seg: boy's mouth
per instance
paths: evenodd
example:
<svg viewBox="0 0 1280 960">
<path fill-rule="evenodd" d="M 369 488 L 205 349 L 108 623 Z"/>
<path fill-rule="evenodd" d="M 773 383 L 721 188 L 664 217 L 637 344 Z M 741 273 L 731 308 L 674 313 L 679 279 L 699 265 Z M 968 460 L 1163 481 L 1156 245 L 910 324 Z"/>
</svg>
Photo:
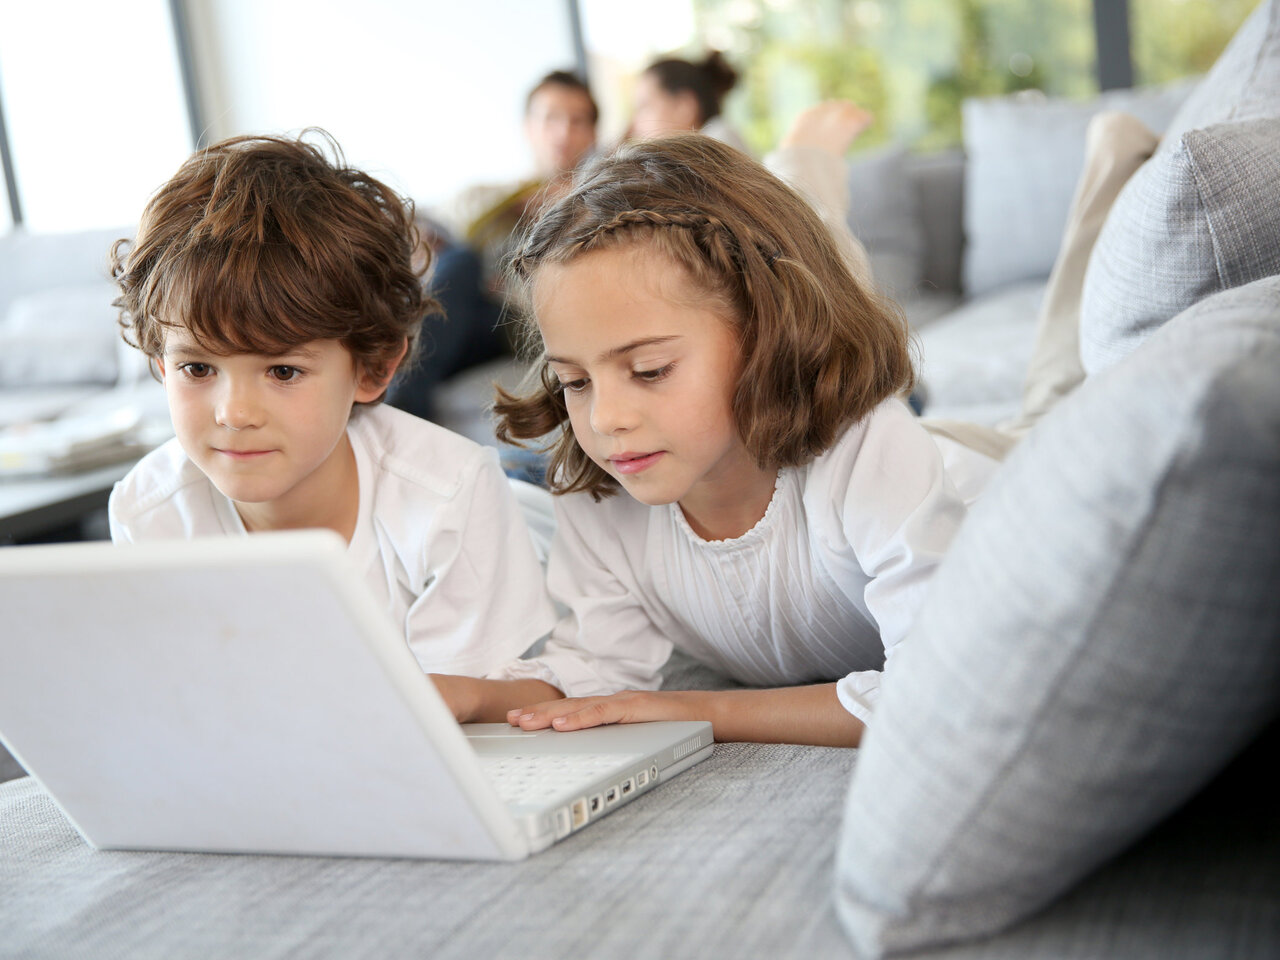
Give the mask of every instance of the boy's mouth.
<svg viewBox="0 0 1280 960">
<path fill-rule="evenodd" d="M 274 451 L 268 450 L 237 450 L 221 448 L 215 448 L 217 452 L 226 456 L 233 460 L 249 460 L 261 457 Z"/>
<path fill-rule="evenodd" d="M 609 457 L 610 462 L 618 473 L 627 475 L 639 473 L 653 465 L 663 456 L 663 450 L 649 453 L 639 453 L 627 452 Z"/>
</svg>

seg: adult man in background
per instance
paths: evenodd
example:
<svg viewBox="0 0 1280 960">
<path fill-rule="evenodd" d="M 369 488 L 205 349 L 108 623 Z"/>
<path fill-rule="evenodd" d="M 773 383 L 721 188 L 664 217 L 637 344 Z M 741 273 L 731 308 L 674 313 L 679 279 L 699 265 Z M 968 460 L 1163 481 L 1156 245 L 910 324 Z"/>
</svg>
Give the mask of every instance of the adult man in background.
<svg viewBox="0 0 1280 960">
<path fill-rule="evenodd" d="M 418 224 L 436 258 L 430 280 L 433 293 L 443 306 L 444 314 L 426 318 L 419 360 L 391 389 L 387 402 L 428 419 L 436 419 L 435 394 L 439 382 L 465 369 L 511 352 L 509 342 L 500 325 L 503 303 L 500 265 L 519 223 L 549 199 L 554 199 L 567 185 L 575 168 L 595 149 L 598 108 L 587 84 L 572 72 L 555 70 L 538 81 L 526 98 L 524 130 L 536 166 L 531 177 L 512 183 L 474 185 Z"/>
</svg>

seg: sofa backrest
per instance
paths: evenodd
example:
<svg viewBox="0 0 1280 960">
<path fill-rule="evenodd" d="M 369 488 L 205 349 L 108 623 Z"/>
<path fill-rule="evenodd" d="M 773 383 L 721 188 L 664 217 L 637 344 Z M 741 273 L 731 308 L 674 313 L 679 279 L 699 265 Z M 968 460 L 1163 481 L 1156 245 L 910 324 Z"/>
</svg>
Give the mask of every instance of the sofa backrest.
<svg viewBox="0 0 1280 960">
<path fill-rule="evenodd" d="M 916 199 L 918 221 L 922 237 L 922 284 L 924 288 L 960 294 L 964 245 L 963 215 L 964 209 L 964 157 L 961 150 L 953 149 L 931 153 L 911 155 L 905 168 Z"/>
</svg>

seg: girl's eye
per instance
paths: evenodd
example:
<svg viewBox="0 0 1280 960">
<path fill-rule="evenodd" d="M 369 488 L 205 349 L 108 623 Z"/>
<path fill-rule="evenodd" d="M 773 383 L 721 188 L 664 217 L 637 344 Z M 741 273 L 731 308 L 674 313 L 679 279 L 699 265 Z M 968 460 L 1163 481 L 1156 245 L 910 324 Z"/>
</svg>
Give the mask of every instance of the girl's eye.
<svg viewBox="0 0 1280 960">
<path fill-rule="evenodd" d="M 671 372 L 674 366 L 674 362 L 653 370 L 635 371 L 633 375 L 638 379 L 647 383 L 655 383 L 664 380 Z"/>
<path fill-rule="evenodd" d="M 185 375 L 193 379 L 204 379 L 212 373 L 212 369 L 210 365 L 198 362 L 188 362 L 180 365 L 180 369 Z"/>
<path fill-rule="evenodd" d="M 589 382 L 585 377 L 570 381 L 561 381 L 561 389 L 570 393 L 580 393 L 585 389 Z"/>
<path fill-rule="evenodd" d="M 301 375 L 301 371 L 297 367 L 286 365 L 278 365 L 271 368 L 271 376 L 279 382 L 289 382 L 295 380 Z"/>
</svg>

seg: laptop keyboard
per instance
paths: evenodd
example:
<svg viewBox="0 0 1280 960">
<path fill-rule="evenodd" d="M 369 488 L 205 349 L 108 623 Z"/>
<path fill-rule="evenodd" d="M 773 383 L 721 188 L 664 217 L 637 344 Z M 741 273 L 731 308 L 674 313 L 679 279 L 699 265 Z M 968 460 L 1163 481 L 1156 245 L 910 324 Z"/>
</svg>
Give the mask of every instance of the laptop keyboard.
<svg viewBox="0 0 1280 960">
<path fill-rule="evenodd" d="M 495 785 L 501 799 L 508 804 L 540 804 L 579 790 L 609 771 L 636 764 L 643 760 L 642 754 L 589 753 L 581 754 L 478 756 L 481 767 Z"/>
</svg>

